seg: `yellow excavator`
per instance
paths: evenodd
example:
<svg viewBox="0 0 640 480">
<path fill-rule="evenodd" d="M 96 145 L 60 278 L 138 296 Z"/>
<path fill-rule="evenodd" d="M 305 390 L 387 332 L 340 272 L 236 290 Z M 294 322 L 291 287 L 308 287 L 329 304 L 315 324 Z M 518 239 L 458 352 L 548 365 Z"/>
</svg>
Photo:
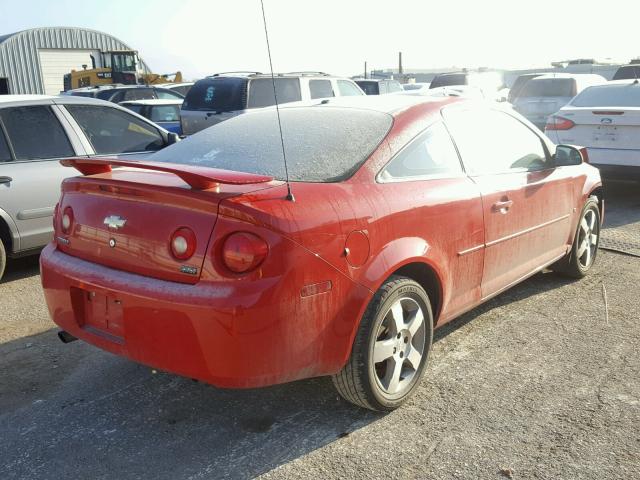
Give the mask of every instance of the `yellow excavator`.
<svg viewBox="0 0 640 480">
<path fill-rule="evenodd" d="M 87 65 L 83 65 L 83 70 L 73 70 L 69 73 L 64 75 L 64 91 L 78 88 L 114 84 L 123 84 L 128 85 L 143 84 L 147 85 L 169 83 L 179 83 L 183 81 L 181 72 L 162 74 L 146 73 L 142 70 L 137 51 L 131 50 L 115 50 L 101 52 L 98 59 L 91 55 L 92 66 L 89 70 Z"/>
</svg>

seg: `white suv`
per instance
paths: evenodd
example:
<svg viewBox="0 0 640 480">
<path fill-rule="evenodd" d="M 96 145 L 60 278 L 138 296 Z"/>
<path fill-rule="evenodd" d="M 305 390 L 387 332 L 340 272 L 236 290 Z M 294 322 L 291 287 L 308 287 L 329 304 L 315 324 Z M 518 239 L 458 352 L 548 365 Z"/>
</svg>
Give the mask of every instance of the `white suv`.
<svg viewBox="0 0 640 480">
<path fill-rule="evenodd" d="M 189 135 L 233 117 L 249 109 L 274 106 L 275 101 L 271 74 L 264 74 L 257 72 L 231 72 L 216 74 L 200 80 L 194 84 L 187 94 L 181 109 L 182 134 Z M 350 79 L 332 76 L 321 72 L 293 72 L 274 75 L 278 104 L 343 96 L 365 95 L 358 85 Z"/>
</svg>

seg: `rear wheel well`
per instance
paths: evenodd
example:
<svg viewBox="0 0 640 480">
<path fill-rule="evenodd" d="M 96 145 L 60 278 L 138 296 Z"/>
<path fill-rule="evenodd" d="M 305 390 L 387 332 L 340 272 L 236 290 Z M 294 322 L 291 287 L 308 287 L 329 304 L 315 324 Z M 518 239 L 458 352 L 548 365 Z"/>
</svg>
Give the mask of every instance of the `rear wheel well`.
<svg viewBox="0 0 640 480">
<path fill-rule="evenodd" d="M 5 246 L 5 250 L 7 255 L 13 251 L 12 238 L 11 233 L 8 226 L 4 220 L 0 217 L 0 238 Z"/>
<path fill-rule="evenodd" d="M 428 265 L 424 263 L 412 263 L 403 266 L 394 272 L 393 275 L 397 275 L 407 277 L 417 282 L 425 290 L 429 297 L 434 319 L 435 325 L 439 316 L 442 300 L 442 292 L 441 283 L 435 271 Z"/>
<path fill-rule="evenodd" d="M 602 217 L 604 206 L 604 191 L 603 187 L 599 187 L 595 189 L 590 193 L 590 196 L 593 196 L 597 197 L 598 201 L 598 206 L 600 213 L 601 217 Z"/>
</svg>

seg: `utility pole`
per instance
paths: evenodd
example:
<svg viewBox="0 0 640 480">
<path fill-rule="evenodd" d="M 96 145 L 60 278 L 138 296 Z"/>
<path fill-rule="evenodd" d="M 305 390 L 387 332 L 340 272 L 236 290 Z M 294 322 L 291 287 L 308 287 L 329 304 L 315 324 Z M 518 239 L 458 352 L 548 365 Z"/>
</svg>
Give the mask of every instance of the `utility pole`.
<svg viewBox="0 0 640 480">
<path fill-rule="evenodd" d="M 366 80 L 367 76 L 367 61 L 365 61 L 364 64 L 364 77 Z"/>
<path fill-rule="evenodd" d="M 399 52 L 399 59 L 398 74 L 401 75 L 403 74 L 402 55 L 402 52 Z"/>
</svg>

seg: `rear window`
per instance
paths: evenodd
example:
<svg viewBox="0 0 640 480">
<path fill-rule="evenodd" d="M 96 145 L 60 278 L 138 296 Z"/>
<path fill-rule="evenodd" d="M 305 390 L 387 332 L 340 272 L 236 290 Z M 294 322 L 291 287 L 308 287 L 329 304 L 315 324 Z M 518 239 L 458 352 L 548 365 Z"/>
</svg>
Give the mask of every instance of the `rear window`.
<svg viewBox="0 0 640 480">
<path fill-rule="evenodd" d="M 573 97 L 575 94 L 575 80 L 571 78 L 549 78 L 545 79 L 537 78 L 533 78 L 523 86 L 517 97 Z"/>
<path fill-rule="evenodd" d="M 298 78 L 276 78 L 273 80 L 270 78 L 251 79 L 249 89 L 248 108 L 253 108 L 266 107 L 275 105 L 274 88 L 273 84 L 275 81 L 275 86 L 277 98 L 279 104 L 301 101 L 300 82 Z"/>
<path fill-rule="evenodd" d="M 179 111 L 179 105 L 161 105 L 159 106 L 152 106 L 151 108 L 150 119 L 155 122 L 174 122 L 180 120 Z"/>
<path fill-rule="evenodd" d="M 291 181 L 318 182 L 332 182 L 344 180 L 353 174 L 370 155 L 386 135 L 392 124 L 392 117 L 384 113 L 367 110 L 326 106 L 280 108 L 284 143 Z M 186 164 L 268 175 L 281 180 L 285 178 L 285 174 L 276 109 L 264 109 L 241 115 L 215 125 L 153 155 L 152 160 Z"/>
<path fill-rule="evenodd" d="M 640 65 L 636 65 L 632 66 L 624 66 L 619 68 L 613 76 L 613 80 L 638 79 L 640 79 Z"/>
<path fill-rule="evenodd" d="M 188 92 L 183 104 L 182 109 L 187 110 L 225 112 L 241 110 L 245 108 L 244 101 L 246 97 L 246 90 L 247 80 L 243 78 L 229 77 L 214 77 L 196 82 Z"/>
<path fill-rule="evenodd" d="M 453 86 L 466 85 L 468 84 L 467 75 L 463 73 L 458 74 L 451 74 L 439 75 L 434 78 L 429 88 L 433 89 L 434 88 L 445 86 Z"/>
<path fill-rule="evenodd" d="M 578 107 L 640 107 L 640 84 L 630 83 L 626 85 L 605 85 L 593 86 L 586 89 L 572 100 L 571 105 Z"/>
<path fill-rule="evenodd" d="M 357 80 L 356 82 L 359 87 L 364 91 L 366 95 L 378 95 L 379 93 L 379 82 L 373 81 L 359 81 Z"/>
</svg>

